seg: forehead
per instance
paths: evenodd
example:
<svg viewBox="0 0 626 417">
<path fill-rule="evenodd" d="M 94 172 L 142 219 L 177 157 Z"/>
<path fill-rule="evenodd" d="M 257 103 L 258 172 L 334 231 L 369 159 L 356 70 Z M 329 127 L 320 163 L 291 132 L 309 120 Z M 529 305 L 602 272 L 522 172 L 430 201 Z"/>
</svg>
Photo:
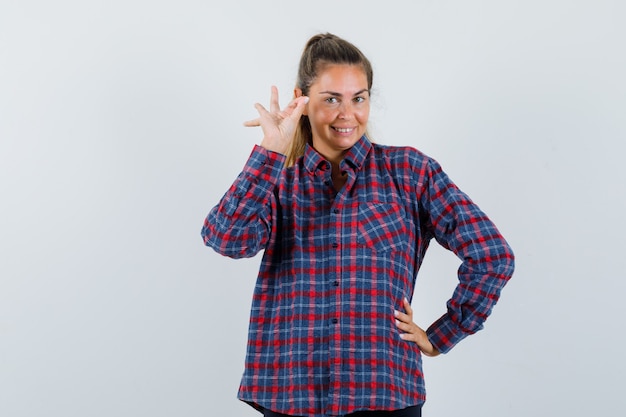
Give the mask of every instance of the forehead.
<svg viewBox="0 0 626 417">
<path fill-rule="evenodd" d="M 329 91 L 341 93 L 355 93 L 368 89 L 368 84 L 367 77 L 362 67 L 357 65 L 339 64 L 331 64 L 321 68 L 315 81 L 311 86 L 311 90 L 315 90 L 319 92 Z"/>
</svg>

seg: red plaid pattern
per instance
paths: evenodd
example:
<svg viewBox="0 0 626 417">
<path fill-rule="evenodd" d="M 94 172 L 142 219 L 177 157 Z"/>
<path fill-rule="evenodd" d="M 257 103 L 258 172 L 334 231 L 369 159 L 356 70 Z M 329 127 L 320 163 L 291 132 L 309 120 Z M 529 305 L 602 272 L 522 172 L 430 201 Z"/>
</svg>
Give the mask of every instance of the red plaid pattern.
<svg viewBox="0 0 626 417">
<path fill-rule="evenodd" d="M 404 296 L 411 300 L 417 273 L 432 237 L 463 260 L 459 270 L 459 284 L 447 305 L 447 312 L 427 330 L 433 346 L 445 353 L 466 336 L 480 330 L 513 272 L 514 258 L 510 247 L 487 216 L 448 178 L 436 161 L 412 148 L 374 145 L 364 137 L 349 150 L 340 166 L 349 178 L 339 194 L 333 189 L 330 164 L 310 146 L 293 167 L 284 168 L 285 156 L 255 147 L 242 172 L 216 207 L 211 210 L 202 229 L 203 242 L 222 254 L 235 258 L 252 256 L 264 250 L 252 304 L 245 369 L 238 397 L 254 406 L 292 415 L 318 416 L 347 414 L 359 410 L 396 410 L 423 403 L 425 394 L 421 355 L 415 344 L 401 340 L 394 322 L 393 310 L 400 309 Z"/>
</svg>

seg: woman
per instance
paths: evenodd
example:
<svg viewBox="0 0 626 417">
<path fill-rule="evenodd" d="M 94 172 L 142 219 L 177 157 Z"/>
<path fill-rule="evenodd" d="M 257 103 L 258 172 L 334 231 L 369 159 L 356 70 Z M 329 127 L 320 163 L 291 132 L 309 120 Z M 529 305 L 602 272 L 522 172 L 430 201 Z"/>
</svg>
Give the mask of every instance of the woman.
<svg viewBox="0 0 626 417">
<path fill-rule="evenodd" d="M 264 250 L 252 304 L 245 369 L 238 396 L 267 416 L 420 416 L 425 394 L 421 355 L 432 356 L 447 352 L 466 336 L 480 330 L 513 270 L 514 260 L 512 250 L 486 215 L 454 185 L 434 160 L 412 148 L 383 146 L 370 143 L 366 134 L 373 76 L 370 62 L 354 45 L 332 34 L 311 37 L 301 58 L 294 100 L 281 111 L 276 88 L 272 88 L 270 111 L 256 104 L 260 117 L 245 124 L 261 127 L 264 135 L 259 146 L 255 146 L 241 174 L 206 219 L 202 232 L 204 242 L 221 254 L 235 258 L 249 257 Z M 459 269 L 459 283 L 442 316 L 425 331 L 414 322 L 410 304 L 416 277 L 431 237 L 456 254 L 463 262 Z"/>
</svg>

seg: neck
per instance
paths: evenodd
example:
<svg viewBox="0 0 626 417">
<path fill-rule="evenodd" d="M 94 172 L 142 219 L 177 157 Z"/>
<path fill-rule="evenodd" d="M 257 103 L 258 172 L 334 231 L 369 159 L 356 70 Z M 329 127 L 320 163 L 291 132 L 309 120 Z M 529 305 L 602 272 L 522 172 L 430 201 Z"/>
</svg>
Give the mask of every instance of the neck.
<svg viewBox="0 0 626 417">
<path fill-rule="evenodd" d="M 348 177 L 347 174 L 343 174 L 340 170 L 338 164 L 331 163 L 332 167 L 331 176 L 335 190 L 338 192 L 342 189 L 346 182 Z"/>
<path fill-rule="evenodd" d="M 339 165 L 344 158 L 344 156 L 349 149 L 335 149 L 328 146 L 324 146 L 324 144 L 317 141 L 313 137 L 312 143 L 312 147 L 322 156 L 331 163 L 334 173 L 335 171 L 339 172 Z"/>
<path fill-rule="evenodd" d="M 341 173 L 339 163 L 342 161 L 340 160 L 337 162 L 328 160 L 331 162 L 332 169 L 332 173 L 333 177 L 341 176 Z"/>
</svg>

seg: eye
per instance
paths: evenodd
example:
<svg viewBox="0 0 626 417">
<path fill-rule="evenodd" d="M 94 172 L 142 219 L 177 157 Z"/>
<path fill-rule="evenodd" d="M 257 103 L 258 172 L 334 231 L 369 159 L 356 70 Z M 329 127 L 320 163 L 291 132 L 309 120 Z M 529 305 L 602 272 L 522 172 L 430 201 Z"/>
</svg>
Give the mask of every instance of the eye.
<svg viewBox="0 0 626 417">
<path fill-rule="evenodd" d="M 354 98 L 354 101 L 357 103 L 362 103 L 366 101 L 366 98 L 361 96 L 358 96 Z"/>
<path fill-rule="evenodd" d="M 338 103 L 338 99 L 335 97 L 329 97 L 325 99 L 325 102 L 330 104 L 334 104 Z"/>
</svg>

